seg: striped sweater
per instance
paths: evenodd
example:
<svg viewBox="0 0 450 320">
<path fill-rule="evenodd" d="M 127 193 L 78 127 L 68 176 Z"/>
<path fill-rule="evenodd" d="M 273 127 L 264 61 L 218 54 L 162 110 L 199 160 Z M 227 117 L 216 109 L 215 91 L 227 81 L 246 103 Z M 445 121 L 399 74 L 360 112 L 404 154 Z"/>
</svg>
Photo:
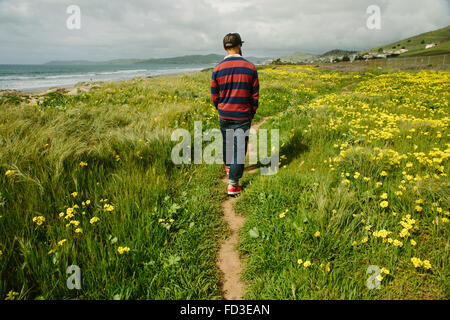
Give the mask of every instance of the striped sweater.
<svg viewBox="0 0 450 320">
<path fill-rule="evenodd" d="M 254 65 L 239 55 L 231 55 L 226 58 L 214 68 L 211 80 L 211 97 L 220 117 L 225 119 L 238 120 L 245 120 L 252 119 L 258 107 L 259 91 L 259 83 L 257 70 Z"/>
</svg>

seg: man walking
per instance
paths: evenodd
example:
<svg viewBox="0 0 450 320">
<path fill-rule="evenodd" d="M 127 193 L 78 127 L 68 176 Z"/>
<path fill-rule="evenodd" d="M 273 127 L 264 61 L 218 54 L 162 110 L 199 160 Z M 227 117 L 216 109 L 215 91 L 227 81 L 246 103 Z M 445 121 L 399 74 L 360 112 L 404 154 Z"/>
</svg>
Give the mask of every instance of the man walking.
<svg viewBox="0 0 450 320">
<path fill-rule="evenodd" d="M 239 179 L 243 176 L 245 161 L 245 155 L 247 151 L 249 131 L 251 126 L 251 122 L 255 114 L 258 107 L 259 91 L 259 85 L 258 74 L 255 66 L 251 63 L 242 57 L 242 52 L 241 48 L 243 43 L 238 33 L 229 33 L 224 37 L 223 42 L 227 55 L 213 70 L 211 82 L 211 96 L 214 104 L 218 112 L 223 141 L 223 158 L 226 171 L 229 176 L 227 189 L 228 195 L 238 195 L 242 189 L 239 183 Z"/>
</svg>

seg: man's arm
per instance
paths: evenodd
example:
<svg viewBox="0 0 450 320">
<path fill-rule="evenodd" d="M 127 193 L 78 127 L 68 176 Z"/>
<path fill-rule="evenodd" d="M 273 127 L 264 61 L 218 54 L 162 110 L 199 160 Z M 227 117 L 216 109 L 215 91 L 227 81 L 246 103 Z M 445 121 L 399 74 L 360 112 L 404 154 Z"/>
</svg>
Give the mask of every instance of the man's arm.
<svg viewBox="0 0 450 320">
<path fill-rule="evenodd" d="M 216 109 L 218 108 L 219 98 L 219 87 L 218 83 L 216 79 L 216 72 L 214 72 L 212 73 L 211 84 L 211 98 Z"/>
<path fill-rule="evenodd" d="M 253 78 L 252 87 L 252 108 L 253 114 L 255 114 L 259 104 L 259 84 L 258 73 L 256 69 L 255 69 Z"/>
</svg>

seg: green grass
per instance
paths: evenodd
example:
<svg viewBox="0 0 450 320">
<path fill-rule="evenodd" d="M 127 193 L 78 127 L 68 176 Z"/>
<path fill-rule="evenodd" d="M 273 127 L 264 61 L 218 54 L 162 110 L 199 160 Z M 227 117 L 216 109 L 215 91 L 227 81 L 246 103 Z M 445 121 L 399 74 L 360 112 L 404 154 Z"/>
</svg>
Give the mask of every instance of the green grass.
<svg viewBox="0 0 450 320">
<path fill-rule="evenodd" d="M 448 86 L 449 73 L 423 72 L 380 74 L 368 79 L 353 79 L 358 83 L 351 86 L 352 92 L 325 95 L 311 103 L 293 107 L 275 117 L 261 128 L 280 128 L 281 152 L 288 158 L 281 162 L 282 168 L 276 176 L 246 176 L 246 193 L 237 201 L 236 209 L 248 218 L 241 233 L 241 253 L 246 259 L 245 280 L 249 286 L 245 298 L 254 299 L 448 299 L 450 291 L 448 277 L 449 197 L 450 187 L 447 162 L 449 157 Z M 382 281 L 380 290 L 370 290 L 366 287 L 367 269 L 371 264 L 391 271 Z M 402 237 L 400 222 L 409 214 L 415 221 L 410 236 Z M 387 238 L 403 242 L 401 247 L 384 241 L 371 232 L 385 229 L 392 233 Z M 415 268 L 411 261 L 413 257 L 431 261 L 432 269 Z M 385 192 L 389 203 L 387 209 L 379 206 Z M 298 264 L 299 259 L 313 263 L 308 268 Z M 415 200 L 423 200 L 422 211 L 417 211 Z M 387 177 L 380 175 L 385 170 Z M 395 194 L 401 189 L 402 195 Z M 411 238 L 417 243 L 414 247 Z"/>
<path fill-rule="evenodd" d="M 192 74 L 103 84 L 86 93 L 70 96 L 60 92 L 47 94 L 36 104 L 29 95 L 3 94 L 0 98 L 0 298 L 6 297 L 9 291 L 18 292 L 18 299 L 221 299 L 220 275 L 215 265 L 216 253 L 221 242 L 228 234 L 219 205 L 226 195 L 221 179 L 224 173 L 221 165 L 173 165 L 170 156 L 174 143 L 169 138 L 175 128 L 193 129 L 193 121 L 202 120 L 204 129 L 218 126 L 216 111 L 210 101 L 209 85 L 210 72 Z M 398 73 L 368 72 L 364 74 L 339 73 L 321 70 L 310 66 L 264 66 L 259 69 L 261 88 L 260 107 L 253 122 L 272 116 L 263 128 L 280 128 L 281 171 L 275 176 L 244 176 L 245 191 L 236 208 L 248 217 L 241 236 L 240 250 L 248 257 L 244 278 L 249 285 L 247 295 L 249 299 L 358 298 L 448 298 L 448 225 L 442 220 L 448 209 L 448 179 L 443 177 L 418 183 L 420 195 L 425 201 L 422 218 L 411 211 L 417 195 L 408 188 L 403 199 L 389 206 L 400 213 L 395 217 L 377 206 L 381 190 L 375 187 L 375 176 L 385 169 L 390 175 L 383 187 L 390 199 L 403 178 L 397 167 L 370 161 L 370 155 L 355 149 L 340 160 L 329 161 L 344 151 L 360 144 L 373 152 L 375 147 L 392 148 L 411 157 L 412 142 L 406 139 L 407 130 L 419 127 L 430 132 L 429 138 L 413 132 L 419 151 L 429 152 L 433 146 L 444 150 L 448 139 L 448 73 Z M 392 248 L 371 239 L 365 244 L 351 245 L 369 234 L 363 227 L 371 223 L 373 230 L 384 228 L 398 232 L 400 219 L 408 211 L 418 219 L 420 228 L 414 235 L 418 246 L 413 248 L 405 241 L 403 248 Z M 385 267 L 392 272 L 383 282 L 382 290 L 369 291 L 365 286 L 366 268 L 370 263 Z M 82 290 L 68 290 L 66 270 L 71 264 L 81 267 Z M 344 187 L 339 173 L 357 171 L 374 179 L 368 184 L 356 182 Z M 378 135 L 386 130 L 395 135 L 395 139 L 383 141 L 360 134 L 366 119 Z M 431 260 L 432 270 L 415 269 L 409 260 L 413 256 Z M 419 174 L 440 174 L 439 168 L 421 167 L 414 161 Z M 386 118 L 388 114 L 411 115 L 399 120 L 400 134 L 395 130 L 394 119 Z M 298 266 L 297 259 L 311 260 L 312 266 L 307 269 Z M 447 152 L 434 154 L 446 166 Z M 46 220 L 39 226 L 32 218 L 43 216 Z M 444 213 L 436 215 L 437 206 L 432 203 L 438 203 Z M 435 118 L 417 123 L 413 118 Z M 130 251 L 120 254 L 119 247 L 128 247 Z M 365 218 L 352 216 L 365 211 Z M 99 221 L 90 224 L 92 217 L 99 217 Z M 278 215 L 288 209 L 285 219 Z M 443 138 L 435 139 L 438 129 Z M 316 231 L 322 232 L 319 238 L 313 236 Z M 74 217 L 66 216 L 73 209 Z"/>
<path fill-rule="evenodd" d="M 384 50 L 398 50 L 403 48 L 408 49 L 408 52 L 401 55 L 401 57 L 426 56 L 431 56 L 435 55 L 448 54 L 450 53 L 450 26 L 446 26 L 446 27 L 436 30 L 428 32 L 415 36 L 391 43 L 390 44 L 364 51 L 365 52 L 377 52 L 380 47 Z M 425 49 L 426 44 L 437 43 L 435 44 L 439 44 L 433 48 Z"/>
</svg>

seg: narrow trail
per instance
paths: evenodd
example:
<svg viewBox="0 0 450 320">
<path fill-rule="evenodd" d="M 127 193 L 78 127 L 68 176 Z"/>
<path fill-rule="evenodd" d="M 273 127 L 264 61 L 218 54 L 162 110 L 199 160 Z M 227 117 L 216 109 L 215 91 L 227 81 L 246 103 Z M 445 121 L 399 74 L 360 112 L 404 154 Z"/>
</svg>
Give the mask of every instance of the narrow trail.
<svg viewBox="0 0 450 320">
<path fill-rule="evenodd" d="M 216 264 L 221 271 L 222 275 L 222 295 L 225 300 L 242 300 L 243 298 L 245 286 L 241 279 L 242 265 L 237 247 L 239 240 L 239 232 L 245 222 L 245 218 L 236 214 L 234 210 L 233 205 L 237 198 L 233 197 L 229 197 L 222 202 L 222 208 L 224 215 L 224 219 L 231 230 L 231 236 L 223 242 L 218 252 L 218 260 Z M 270 117 L 266 117 L 260 122 L 252 126 L 253 130 L 257 131 Z M 258 169 L 253 167 L 249 167 L 244 170 L 248 173 L 254 173 L 258 171 Z M 225 176 L 222 181 L 227 184 L 228 180 L 228 176 Z M 252 149 L 249 145 L 249 150 L 253 150 Z"/>
</svg>

